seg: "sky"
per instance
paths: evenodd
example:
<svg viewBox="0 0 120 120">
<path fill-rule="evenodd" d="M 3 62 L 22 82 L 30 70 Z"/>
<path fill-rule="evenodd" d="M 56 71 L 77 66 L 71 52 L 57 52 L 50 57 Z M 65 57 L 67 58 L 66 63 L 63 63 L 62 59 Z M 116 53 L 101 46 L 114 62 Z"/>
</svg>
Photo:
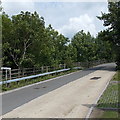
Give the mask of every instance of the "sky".
<svg viewBox="0 0 120 120">
<path fill-rule="evenodd" d="M 77 0 L 71 1 L 73 0 L 68 0 L 63 2 L 63 0 L 61 0 L 59 3 L 59 0 L 50 0 L 52 1 L 47 0 L 46 2 L 42 2 L 41 0 L 25 0 L 20 2 L 17 0 L 11 0 L 7 1 L 3 0 L 2 3 L 3 8 L 7 15 L 8 14 L 10 16 L 15 15 L 20 13 L 20 11 L 28 11 L 32 12 L 37 11 L 37 12 L 40 16 L 44 17 L 46 28 L 49 24 L 53 25 L 51 26 L 60 33 L 64 35 L 69 38 L 72 38 L 78 31 L 83 30 L 87 33 L 88 31 L 90 32 L 92 36 L 96 36 L 98 32 L 106 28 L 103 26 L 103 22 L 99 20 L 96 16 L 101 16 L 101 12 L 106 13 L 107 13 L 107 4 L 106 0 L 102 0 L 102 1 L 99 0 L 91 2 L 87 0 L 84 1 L 86 2 L 82 2 Z"/>
</svg>

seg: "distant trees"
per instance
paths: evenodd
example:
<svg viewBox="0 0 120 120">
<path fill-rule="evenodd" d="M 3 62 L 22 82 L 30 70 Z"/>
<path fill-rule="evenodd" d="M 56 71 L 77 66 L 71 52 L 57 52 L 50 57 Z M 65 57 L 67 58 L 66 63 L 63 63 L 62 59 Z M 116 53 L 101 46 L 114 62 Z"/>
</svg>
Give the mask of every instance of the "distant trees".
<svg viewBox="0 0 120 120">
<path fill-rule="evenodd" d="M 74 35 L 74 37 L 72 39 L 71 44 L 72 44 L 75 49 L 76 47 L 77 53 L 77 62 L 82 61 L 86 62 L 91 61 L 104 59 L 109 60 L 113 59 L 112 54 L 113 56 L 112 51 L 112 47 L 110 43 L 106 41 L 102 41 L 100 37 L 98 36 L 95 38 L 91 36 L 89 32 L 86 34 L 83 30 L 81 31 L 80 31 Z"/>
<path fill-rule="evenodd" d="M 15 15 L 10 18 L 7 14 L 3 13 L 2 16 L 2 41 L 3 45 L 2 49 L 3 53 L 3 66 L 8 66 L 12 68 L 36 67 L 39 67 L 45 65 L 55 66 L 59 64 L 65 63 L 70 68 L 73 62 L 78 62 L 85 61 L 85 62 L 97 60 L 102 59 L 111 59 L 112 54 L 111 53 L 112 48 L 110 43 L 101 40 L 101 36 L 99 34 L 95 39 L 88 31 L 87 35 L 83 30 L 75 34 L 71 40 L 70 40 L 66 37 L 64 35 L 60 34 L 49 25 L 48 27 L 45 27 L 45 22 L 43 17 L 39 17 L 39 16 L 36 11 L 35 13 L 25 12 L 21 11 L 21 13 L 17 15 Z"/>
<path fill-rule="evenodd" d="M 81 31 L 80 31 L 74 35 L 74 37 L 72 39 L 71 43 L 73 46 L 73 47 L 77 49 L 77 62 L 82 61 L 84 61 L 85 62 L 94 60 L 93 56 L 94 58 L 95 56 L 95 55 L 94 51 L 95 53 L 94 48 L 95 47 L 94 44 L 95 46 L 94 39 L 90 34 L 89 31 L 86 35 L 83 30 Z"/>
<path fill-rule="evenodd" d="M 108 3 L 108 7 L 109 13 L 105 14 L 107 13 L 102 13 L 102 16 L 97 18 L 99 18 L 99 19 L 104 21 L 104 24 L 103 25 L 108 27 L 107 29 L 100 33 L 99 34 L 100 37 L 107 41 L 110 41 L 114 46 L 114 50 L 116 54 L 116 56 L 117 68 L 120 69 L 120 1 L 118 2 L 110 2 Z"/>
</svg>

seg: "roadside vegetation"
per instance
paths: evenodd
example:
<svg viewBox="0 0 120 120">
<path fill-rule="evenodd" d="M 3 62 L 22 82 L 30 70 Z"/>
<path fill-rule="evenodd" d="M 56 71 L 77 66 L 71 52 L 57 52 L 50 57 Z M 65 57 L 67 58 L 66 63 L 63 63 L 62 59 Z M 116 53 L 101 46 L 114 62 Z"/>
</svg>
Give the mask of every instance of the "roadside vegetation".
<svg viewBox="0 0 120 120">
<path fill-rule="evenodd" d="M 60 76 L 68 74 L 73 72 L 80 71 L 76 69 L 71 69 L 71 70 L 59 73 L 51 75 L 47 75 L 42 77 L 31 79 L 23 80 L 18 82 L 14 82 L 9 84 L 5 84 L 1 86 L 0 87 L 1 87 L 3 92 L 6 91 L 14 89 L 28 85 L 43 81 L 54 78 Z"/>
<path fill-rule="evenodd" d="M 113 78 L 110 82 L 107 88 L 99 100 L 95 109 L 94 109 L 92 114 L 94 114 L 97 110 L 98 111 L 102 113 L 100 114 L 96 114 L 95 116 L 93 115 L 93 117 L 100 118 L 115 118 L 117 119 L 120 115 L 119 111 L 120 107 L 119 95 L 120 79 L 120 71 L 117 71 L 117 72 Z"/>
<path fill-rule="evenodd" d="M 119 35 L 120 29 L 120 2 L 119 0 L 115 2 L 108 2 L 108 13 L 102 13 L 102 16 L 100 16 L 97 18 L 101 20 L 104 22 L 103 25 L 108 28 L 104 30 L 99 33 L 100 38 L 103 38 L 103 40 L 108 41 L 111 43 L 112 43 L 114 49 L 113 50 L 115 54 L 115 60 L 117 65 L 117 69 L 120 70 L 120 33 Z"/>
</svg>

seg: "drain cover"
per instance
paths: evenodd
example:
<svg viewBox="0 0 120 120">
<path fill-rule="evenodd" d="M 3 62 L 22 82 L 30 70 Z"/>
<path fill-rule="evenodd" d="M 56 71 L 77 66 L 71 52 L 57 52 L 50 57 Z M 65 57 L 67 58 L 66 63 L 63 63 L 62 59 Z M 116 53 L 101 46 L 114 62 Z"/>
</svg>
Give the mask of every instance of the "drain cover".
<svg viewBox="0 0 120 120">
<path fill-rule="evenodd" d="M 35 87 L 37 88 L 33 88 L 36 89 L 40 89 L 40 87 Z M 42 88 L 46 88 L 46 86 L 42 86 Z"/>
<path fill-rule="evenodd" d="M 39 88 L 33 88 L 36 89 L 41 89 Z"/>
<path fill-rule="evenodd" d="M 44 88 L 46 88 L 46 86 L 41 87 Z"/>
<path fill-rule="evenodd" d="M 91 80 L 96 80 L 102 78 L 100 77 L 92 77 Z"/>
</svg>

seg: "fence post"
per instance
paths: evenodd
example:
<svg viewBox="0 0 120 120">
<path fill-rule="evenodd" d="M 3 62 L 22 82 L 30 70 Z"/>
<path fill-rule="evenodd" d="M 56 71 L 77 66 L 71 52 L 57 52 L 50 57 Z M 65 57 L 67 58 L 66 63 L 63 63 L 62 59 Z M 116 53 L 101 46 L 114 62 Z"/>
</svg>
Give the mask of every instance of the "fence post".
<svg viewBox="0 0 120 120">
<path fill-rule="evenodd" d="M 43 73 L 43 69 L 44 69 L 42 65 L 41 70 L 42 74 Z"/>
<path fill-rule="evenodd" d="M 18 69 L 18 79 L 20 76 L 20 69 Z M 17 81 L 17 85 L 19 85 L 19 81 Z"/>
<path fill-rule="evenodd" d="M 11 70 L 9 70 L 10 79 L 11 81 Z"/>
<path fill-rule="evenodd" d="M 7 80 L 7 68 L 6 70 L 6 82 Z"/>
<path fill-rule="evenodd" d="M 18 79 L 20 76 L 20 69 L 18 69 Z"/>
<path fill-rule="evenodd" d="M 24 73 L 25 69 L 23 67 L 22 71 L 22 75 L 24 78 Z"/>
<path fill-rule="evenodd" d="M 36 70 L 37 69 L 33 68 L 33 74 L 36 74 Z"/>
<path fill-rule="evenodd" d="M 62 69 L 63 65 L 61 64 L 59 64 L 59 69 Z"/>
</svg>

